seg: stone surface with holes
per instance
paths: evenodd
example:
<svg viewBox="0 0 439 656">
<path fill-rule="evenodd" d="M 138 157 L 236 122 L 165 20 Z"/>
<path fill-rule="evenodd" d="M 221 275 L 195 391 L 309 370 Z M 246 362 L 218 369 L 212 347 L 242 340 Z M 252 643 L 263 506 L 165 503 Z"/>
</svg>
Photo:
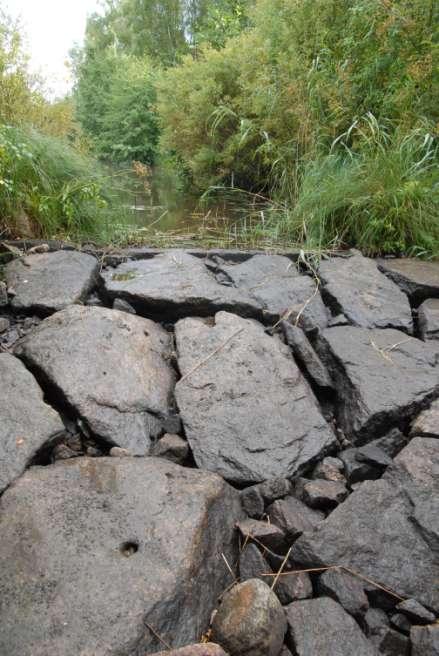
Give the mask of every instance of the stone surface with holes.
<svg viewBox="0 0 439 656">
<path fill-rule="evenodd" d="M 1 383 L 0 408 L 0 493 L 17 477 L 22 473 L 42 447 L 47 446 L 63 433 L 64 427 L 60 417 L 52 408 L 43 401 L 43 392 L 32 375 L 18 359 L 4 352 L 0 357 L 0 379 Z"/>
<path fill-rule="evenodd" d="M 238 493 L 215 475 L 180 467 L 162 458 L 74 459 L 48 467 L 31 468 L 0 499 L 0 566 L 2 573 L 0 584 L 0 653 L 10 656 L 76 656 L 83 654 L 103 656 L 160 651 L 163 647 L 154 632 L 173 647 L 180 647 L 196 641 L 208 628 L 210 616 L 217 603 L 217 598 L 232 581 L 221 555 L 230 563 L 235 563 L 237 544 L 234 525 L 241 513 Z"/>
<path fill-rule="evenodd" d="M 333 314 L 343 313 L 353 325 L 368 328 L 396 328 L 411 332 L 413 328 L 411 309 L 407 297 L 398 287 L 382 273 L 378 269 L 375 261 L 364 257 L 360 253 L 349 257 L 342 257 L 323 260 L 319 268 L 319 275 L 324 285 L 323 289 L 333 308 Z"/>
<path fill-rule="evenodd" d="M 206 316 L 220 310 L 231 310 L 247 316 L 257 316 L 261 314 L 260 304 L 243 291 L 219 284 L 201 259 L 182 251 L 166 251 L 150 259 L 126 262 L 113 269 L 108 269 L 104 274 L 106 294 L 112 299 L 120 298 L 128 302 L 134 307 L 148 316 L 172 319 L 190 314 L 197 316 Z"/>
<path fill-rule="evenodd" d="M 392 591 L 402 599 L 412 597 L 435 612 L 439 612 L 439 590 L 435 582 L 439 576 L 439 439 L 415 437 L 401 452 L 380 480 L 364 482 L 312 532 L 306 532 L 295 542 L 294 559 L 303 566 L 321 566 L 338 565 L 347 567 Z"/>
<path fill-rule="evenodd" d="M 308 331 L 312 331 L 326 327 L 329 319 L 329 314 L 322 301 L 320 293 L 313 278 L 302 275 L 298 272 L 296 264 L 286 257 L 278 255 L 264 254 L 258 254 L 242 263 L 236 264 L 223 264 L 219 266 L 219 271 L 227 276 L 232 283 L 238 288 L 244 290 L 260 304 L 267 319 L 273 321 L 286 314 L 294 321 L 298 319 L 301 326 Z"/>
<path fill-rule="evenodd" d="M 7 285 L 15 291 L 12 300 L 12 306 L 16 311 L 35 312 L 43 314 L 48 314 L 62 309 L 72 304 L 84 301 L 88 292 L 96 282 L 99 272 L 99 264 L 96 258 L 90 255 L 76 251 L 58 251 L 56 252 L 30 255 L 14 260 L 7 265 L 5 270 Z"/>
<path fill-rule="evenodd" d="M 216 315 L 214 325 L 192 318 L 179 321 L 175 329 L 179 369 L 183 377 L 176 385 L 176 397 L 185 429 L 197 465 L 201 468 L 211 470 L 236 483 L 254 483 L 279 476 L 293 476 L 335 446 L 335 437 L 323 417 L 311 389 L 295 363 L 288 349 L 278 338 L 267 335 L 262 325 L 222 311 Z"/>
<path fill-rule="evenodd" d="M 377 437 L 393 425 L 410 417 L 431 399 L 439 394 L 439 343 L 426 343 L 397 330 L 369 330 L 356 327 L 337 327 L 324 330 L 320 342 L 320 354 L 326 363 L 336 384 L 339 395 L 336 412 L 340 426 L 355 443 L 364 443 Z"/>
<path fill-rule="evenodd" d="M 36 330 L 23 341 L 16 350 L 28 365 L 36 370 L 48 383 L 54 394 L 70 407 L 87 425 L 91 432 L 112 444 L 128 449 L 134 455 L 145 455 L 150 447 L 150 438 L 160 432 L 164 421 L 171 411 L 171 398 L 174 382 L 174 373 L 169 363 L 171 343 L 169 334 L 160 326 L 147 319 L 140 318 L 127 313 L 103 308 L 71 306 L 43 321 Z"/>
</svg>

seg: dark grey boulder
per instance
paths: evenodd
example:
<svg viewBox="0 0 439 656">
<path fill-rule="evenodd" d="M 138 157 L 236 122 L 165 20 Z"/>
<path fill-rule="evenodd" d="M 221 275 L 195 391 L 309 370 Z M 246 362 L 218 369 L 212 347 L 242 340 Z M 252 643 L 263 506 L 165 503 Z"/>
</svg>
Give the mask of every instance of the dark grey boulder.
<svg viewBox="0 0 439 656">
<path fill-rule="evenodd" d="M 0 499 L 0 565 L 2 574 L 0 582 L 0 653 L 10 656 L 75 656 L 82 653 L 97 656 L 153 653 L 163 649 L 156 633 L 174 648 L 197 641 L 207 628 L 218 597 L 232 581 L 221 554 L 232 564 L 237 559 L 234 523 L 241 513 L 238 494 L 217 476 L 177 466 L 161 458 L 148 458 L 77 458 L 50 466 L 30 469 Z"/>
<path fill-rule="evenodd" d="M 325 510 L 334 508 L 345 500 L 349 493 L 344 483 L 340 481 L 331 481 L 320 479 L 313 480 L 299 479 L 296 483 L 296 493 L 303 502 L 312 508 Z"/>
<path fill-rule="evenodd" d="M 12 307 L 17 311 L 28 312 L 34 312 L 45 315 L 62 309 L 72 304 L 79 303 L 85 300 L 87 295 L 97 280 L 99 272 L 99 263 L 95 257 L 82 252 L 62 250 L 59 251 L 30 255 L 23 258 L 15 259 L 7 265 L 5 270 L 7 285 L 15 290 L 11 303 Z"/>
<path fill-rule="evenodd" d="M 333 384 L 327 370 L 309 341 L 308 338 L 302 329 L 286 321 L 282 321 L 282 328 L 287 343 L 291 348 L 296 359 L 303 367 L 314 384 L 323 391 L 333 391 Z"/>
<path fill-rule="evenodd" d="M 429 408 L 421 412 L 412 423 L 410 433 L 411 436 L 420 435 L 424 436 L 439 437 L 439 399 L 434 401 L 433 401 Z"/>
<path fill-rule="evenodd" d="M 336 445 L 335 437 L 322 415 L 312 391 L 294 361 L 287 346 L 277 338 L 266 334 L 261 324 L 224 312 L 216 314 L 214 326 L 199 319 L 185 319 L 178 322 L 175 329 L 179 368 L 183 377 L 176 385 L 176 398 L 188 440 L 198 467 L 219 473 L 228 480 L 242 484 L 256 483 L 271 478 L 293 476 L 325 454 Z"/>
<path fill-rule="evenodd" d="M 300 274 L 293 262 L 284 256 L 268 254 L 258 254 L 240 264 L 221 266 L 219 270 L 228 276 L 229 280 L 238 288 L 249 294 L 262 307 L 267 320 L 276 320 L 280 317 L 288 315 L 291 321 L 296 322 L 308 332 L 324 328 L 328 325 L 329 314 L 322 300 L 316 283 L 312 278 Z"/>
<path fill-rule="evenodd" d="M 219 284 L 202 260 L 183 251 L 170 250 L 149 259 L 124 262 L 114 269 L 108 269 L 103 273 L 106 293 L 110 299 L 120 298 L 127 302 L 137 310 L 153 318 L 168 319 L 183 317 L 188 315 L 205 316 L 213 314 L 219 310 L 230 310 L 246 316 L 259 316 L 262 312 L 260 305 L 243 290 L 239 290 Z"/>
<path fill-rule="evenodd" d="M 353 325 L 365 328 L 395 328 L 404 330 L 411 333 L 413 328 L 411 309 L 406 295 L 390 280 L 378 270 L 375 261 L 364 257 L 360 253 L 348 258 L 335 258 L 322 261 L 319 268 L 319 275 L 324 285 L 324 292 L 330 301 L 334 313 L 343 313 Z"/>
<path fill-rule="evenodd" d="M 379 656 L 409 656 L 410 652 L 410 643 L 408 638 L 400 633 L 390 628 L 386 628 L 371 638 L 371 642 L 377 650 Z"/>
<path fill-rule="evenodd" d="M 439 340 L 439 299 L 427 299 L 418 309 L 418 325 L 421 338 L 425 340 L 432 339 Z"/>
<path fill-rule="evenodd" d="M 302 599 L 312 597 L 313 589 L 311 581 L 308 574 L 304 572 L 297 572 L 285 574 L 290 568 L 290 562 L 285 563 L 281 575 L 277 577 L 273 572 L 271 567 L 255 543 L 250 543 L 245 546 L 240 555 L 239 562 L 240 583 L 250 579 L 258 578 L 271 587 L 275 593 L 282 605 L 286 605 L 298 599 Z"/>
<path fill-rule="evenodd" d="M 285 478 L 278 477 L 276 478 L 268 479 L 259 485 L 260 491 L 265 503 L 268 504 L 276 500 L 283 498 L 291 493 L 292 489 L 292 485 L 291 481 Z"/>
<path fill-rule="evenodd" d="M 393 627 L 398 631 L 404 634 L 409 635 L 412 623 L 407 616 L 401 613 L 394 613 L 390 618 L 390 622 Z"/>
<path fill-rule="evenodd" d="M 389 627 L 389 620 L 385 611 L 379 608 L 368 607 L 369 608 L 363 618 L 362 623 L 368 636 L 377 635 L 381 633 Z"/>
<path fill-rule="evenodd" d="M 369 606 L 368 598 L 365 593 L 363 584 L 359 578 L 339 568 L 333 568 L 325 572 L 319 577 L 318 584 L 318 589 L 319 595 L 331 597 L 336 601 L 349 613 L 358 619 L 362 618 L 368 610 Z"/>
<path fill-rule="evenodd" d="M 285 537 L 285 533 L 278 527 L 268 522 L 251 519 L 249 519 L 238 522 L 237 526 L 246 542 L 253 539 L 259 544 L 277 553 L 282 553 L 286 549 Z"/>
<path fill-rule="evenodd" d="M 189 454 L 189 446 L 186 440 L 178 435 L 168 433 L 161 437 L 151 450 L 151 455 L 167 458 L 169 460 L 178 464 L 182 464 L 187 458 Z"/>
<path fill-rule="evenodd" d="M 290 496 L 283 499 L 277 500 L 267 508 L 266 512 L 269 518 L 271 523 L 279 527 L 284 532 L 288 542 L 292 541 L 299 537 L 303 532 L 312 530 L 318 523 L 324 519 L 324 514 L 310 508 L 297 498 Z"/>
<path fill-rule="evenodd" d="M 0 357 L 0 379 L 1 383 L 0 408 L 0 493 L 16 478 L 21 475 L 27 466 L 42 447 L 51 443 L 61 436 L 64 430 L 64 426 L 58 414 L 48 405 L 43 401 L 43 392 L 32 375 L 18 359 L 4 352 Z"/>
<path fill-rule="evenodd" d="M 333 599 L 326 597 L 295 602 L 285 608 L 288 624 L 288 635 L 289 645 L 297 656 L 377 656 L 372 645 L 367 639 L 354 619 L 338 604 Z"/>
<path fill-rule="evenodd" d="M 380 585 L 403 598 L 414 598 L 437 613 L 439 609 L 439 590 L 435 582 L 439 576 L 439 440 L 417 437 L 397 456 L 380 481 L 364 481 L 354 493 L 311 532 L 305 533 L 294 544 L 294 559 L 300 566 L 344 566 Z"/>
<path fill-rule="evenodd" d="M 354 448 L 350 448 L 343 451 L 338 454 L 339 457 L 344 464 L 344 472 L 347 480 L 350 486 L 365 480 L 377 480 L 381 475 L 382 471 L 366 461 L 358 458 L 358 449 Z"/>
<path fill-rule="evenodd" d="M 372 446 L 376 446 L 386 453 L 390 458 L 394 458 L 407 444 L 407 438 L 398 428 L 394 428 L 382 437 L 368 443 Z"/>
<path fill-rule="evenodd" d="M 411 630 L 410 637 L 412 647 L 411 656 L 438 656 L 439 652 L 439 624 L 428 626 L 413 626 Z"/>
<path fill-rule="evenodd" d="M 439 297 L 439 262 L 433 261 L 425 261 L 414 258 L 391 258 L 378 260 L 378 267 L 406 293 L 414 304 L 418 305 L 424 300 L 430 297 Z"/>
<path fill-rule="evenodd" d="M 172 412 L 170 407 L 175 375 L 169 363 L 171 340 L 169 334 L 158 325 L 147 319 L 140 318 L 127 313 L 103 308 L 72 306 L 44 320 L 34 332 L 25 338 L 16 351 L 30 367 L 40 372 L 55 392 L 85 423 L 91 432 L 114 445 L 129 449 L 135 455 L 143 455 L 148 452 L 151 437 L 162 431 L 163 419 Z"/>
<path fill-rule="evenodd" d="M 213 620 L 212 627 L 212 639 L 220 645 L 233 656 L 279 656 L 284 640 L 287 625 L 284 611 L 278 599 L 269 586 L 258 579 L 252 579 L 237 585 L 225 594 L 220 607 Z"/>
<path fill-rule="evenodd" d="M 259 519 L 263 515 L 265 507 L 264 500 L 261 493 L 258 485 L 253 485 L 241 491 L 241 500 L 243 508 L 247 515 L 252 518 Z"/>
<path fill-rule="evenodd" d="M 345 434 L 358 445 L 380 436 L 388 428 L 399 423 L 412 416 L 439 393 L 439 345 L 434 347 L 432 342 L 426 343 L 395 330 L 370 330 L 352 327 L 339 327 L 325 330 L 321 338 L 321 346 L 329 365 L 339 393 L 339 402 L 336 409 L 338 421 Z"/>
<path fill-rule="evenodd" d="M 344 463 L 338 458 L 330 457 L 326 457 L 314 468 L 312 475 L 314 479 L 321 479 L 325 480 L 347 482 L 343 473 L 344 469 Z"/>
<path fill-rule="evenodd" d="M 415 624 L 429 624 L 435 622 L 436 618 L 435 615 L 421 605 L 417 600 L 413 599 L 408 599 L 396 605 L 396 610 L 404 614 Z"/>
</svg>

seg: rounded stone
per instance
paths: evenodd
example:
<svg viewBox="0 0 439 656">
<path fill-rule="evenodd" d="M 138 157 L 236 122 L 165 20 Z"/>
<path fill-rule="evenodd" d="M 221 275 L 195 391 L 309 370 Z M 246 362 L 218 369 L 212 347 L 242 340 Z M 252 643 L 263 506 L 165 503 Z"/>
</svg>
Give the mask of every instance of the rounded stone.
<svg viewBox="0 0 439 656">
<path fill-rule="evenodd" d="M 277 597 L 267 584 L 257 579 L 251 579 L 236 586 L 225 595 L 222 603 L 213 621 L 212 630 L 212 639 L 223 647 L 232 656 L 279 656 L 283 645 L 287 625 L 284 611 Z"/>
</svg>

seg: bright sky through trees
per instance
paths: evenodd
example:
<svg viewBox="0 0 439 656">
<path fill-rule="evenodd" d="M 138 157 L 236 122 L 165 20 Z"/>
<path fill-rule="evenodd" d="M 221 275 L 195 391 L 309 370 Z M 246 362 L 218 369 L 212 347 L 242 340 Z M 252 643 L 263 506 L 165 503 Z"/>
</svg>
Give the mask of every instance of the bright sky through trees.
<svg viewBox="0 0 439 656">
<path fill-rule="evenodd" d="M 71 87 L 72 81 L 67 65 L 69 51 L 75 43 L 81 43 L 84 37 L 87 15 L 98 9 L 99 0 L 8 0 L 4 2 L 0 1 L 0 8 L 4 8 L 15 18 L 20 17 L 27 39 L 27 47 L 31 60 L 31 69 L 42 74 L 46 78 L 51 95 L 56 96 L 64 95 Z"/>
</svg>

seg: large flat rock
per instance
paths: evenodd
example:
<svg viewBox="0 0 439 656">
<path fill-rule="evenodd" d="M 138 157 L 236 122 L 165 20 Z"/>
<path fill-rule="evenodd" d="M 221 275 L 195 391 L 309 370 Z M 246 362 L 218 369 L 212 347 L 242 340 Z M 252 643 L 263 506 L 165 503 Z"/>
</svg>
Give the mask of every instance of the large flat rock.
<svg viewBox="0 0 439 656">
<path fill-rule="evenodd" d="M 417 305 L 429 297 L 439 297 L 439 261 L 425 261 L 414 258 L 390 258 L 378 260 L 378 265 L 381 270 L 402 289 L 405 293 L 409 295 L 413 303 Z"/>
<path fill-rule="evenodd" d="M 353 325 L 368 328 L 395 328 L 404 330 L 411 333 L 413 328 L 411 309 L 406 295 L 400 290 L 398 286 L 379 271 L 375 261 L 358 254 L 347 258 L 339 257 L 322 261 L 319 268 L 319 275 L 324 285 L 324 292 L 331 302 L 334 314 L 343 313 Z"/>
<path fill-rule="evenodd" d="M 363 443 L 384 434 L 387 428 L 400 423 L 414 414 L 439 393 L 439 346 L 416 339 L 396 330 L 370 330 L 348 326 L 327 329 L 322 333 L 320 353 L 328 366 L 340 396 L 336 409 L 339 424 L 346 434 L 357 443 Z"/>
<path fill-rule="evenodd" d="M 218 269 L 228 277 L 235 287 L 246 291 L 263 309 L 263 313 L 267 320 L 273 321 L 289 312 L 292 322 L 298 318 L 301 326 L 308 331 L 325 328 L 328 324 L 329 313 L 324 305 L 315 281 L 308 276 L 300 275 L 294 262 L 285 256 L 266 254 L 258 254 L 239 264 L 221 265 Z"/>
<path fill-rule="evenodd" d="M 61 250 L 61 251 L 30 255 L 14 260 L 7 265 L 5 270 L 8 287 L 12 289 L 15 294 L 12 299 L 12 306 L 18 311 L 39 313 L 45 315 L 62 309 L 72 304 L 83 302 L 96 281 L 99 271 L 99 264 L 96 258 L 85 253 L 74 251 Z"/>
<path fill-rule="evenodd" d="M 88 426 L 93 433 L 113 444 L 129 449 L 133 454 L 142 455 L 148 452 L 151 437 L 160 431 L 161 422 L 171 413 L 171 400 L 174 382 L 174 373 L 169 363 L 171 340 L 168 333 L 152 321 L 118 311 L 95 307 L 72 306 L 44 320 L 37 329 L 22 342 L 16 351 L 27 363 L 44 377 L 56 395 L 72 409 Z"/>
<path fill-rule="evenodd" d="M 60 417 L 52 408 L 43 401 L 43 392 L 32 375 L 18 359 L 4 352 L 0 357 L 0 379 L 1 383 L 0 404 L 0 493 L 16 478 L 22 473 L 33 458 L 45 444 L 52 441 L 63 432 L 64 427 Z"/>
<path fill-rule="evenodd" d="M 178 466 L 158 458 L 79 458 L 65 463 L 31 469 L 0 499 L 0 653 L 9 656 L 116 656 L 159 652 L 163 647 L 154 632 L 175 648 L 197 641 L 207 628 L 218 597 L 232 581 L 221 554 L 232 564 L 236 558 L 234 525 L 241 512 L 237 493 L 217 476 Z"/>
<path fill-rule="evenodd" d="M 312 391 L 294 361 L 288 348 L 278 338 L 267 335 L 262 325 L 221 311 L 216 316 L 214 325 L 192 318 L 181 320 L 175 325 L 179 367 L 183 378 L 176 386 L 176 397 L 188 439 L 198 467 L 219 473 L 228 480 L 238 483 L 255 483 L 271 478 L 293 476 L 335 446 L 335 437 L 324 420 Z"/>
<path fill-rule="evenodd" d="M 104 274 L 106 292 L 110 299 L 123 298 L 147 316 L 172 319 L 193 314 L 197 316 L 206 316 L 220 310 L 231 310 L 247 316 L 255 316 L 261 314 L 260 305 L 243 291 L 219 284 L 201 259 L 182 251 L 166 251 L 150 259 L 126 262 L 113 269 L 108 269 Z"/>
<path fill-rule="evenodd" d="M 437 613 L 439 609 L 439 588 L 437 584 L 439 577 L 439 439 L 416 437 L 395 459 L 394 465 L 389 468 L 381 480 L 363 482 L 355 492 L 312 531 L 304 533 L 294 545 L 294 557 L 296 562 L 305 566 L 325 566 L 336 565 L 348 567 L 402 597 L 415 599 Z"/>
</svg>

